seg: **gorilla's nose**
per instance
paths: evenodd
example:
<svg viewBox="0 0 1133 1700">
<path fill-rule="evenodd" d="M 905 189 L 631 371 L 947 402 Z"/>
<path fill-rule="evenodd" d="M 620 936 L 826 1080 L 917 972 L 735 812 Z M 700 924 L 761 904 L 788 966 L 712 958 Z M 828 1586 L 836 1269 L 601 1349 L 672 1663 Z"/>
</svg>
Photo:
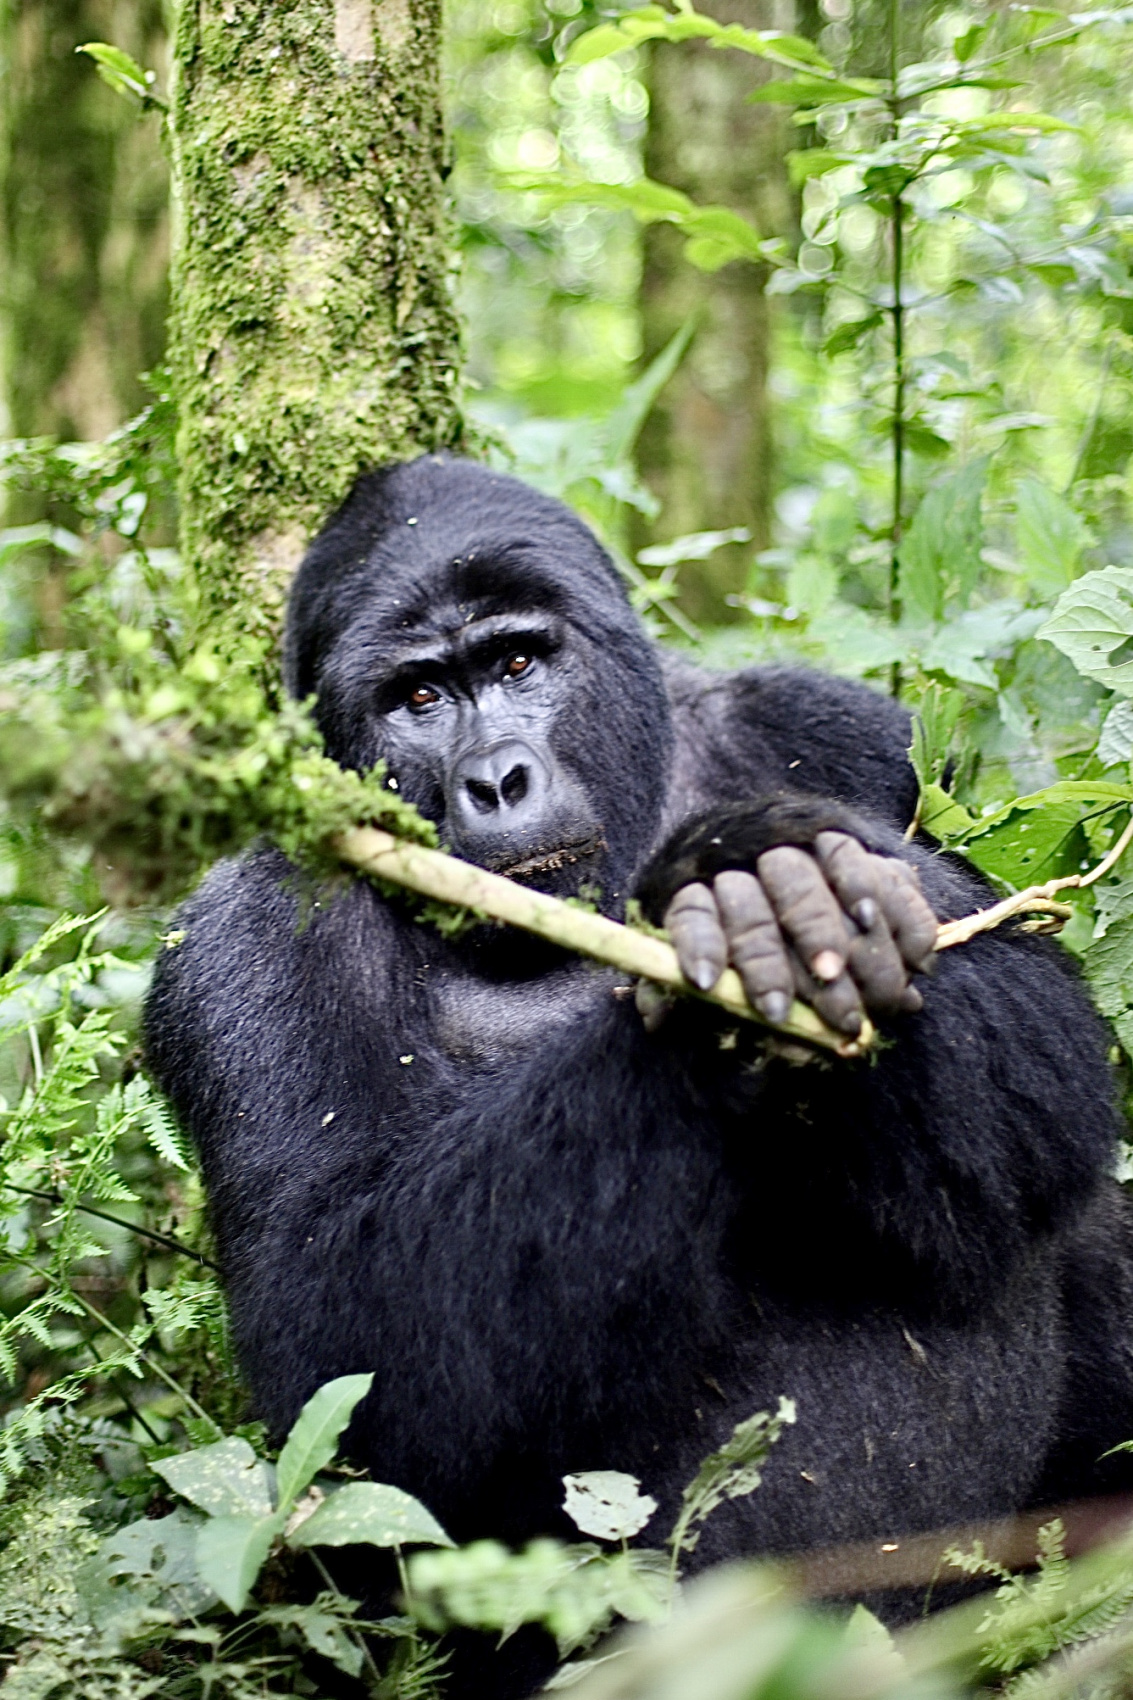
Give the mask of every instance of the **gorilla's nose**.
<svg viewBox="0 0 1133 1700">
<path fill-rule="evenodd" d="M 547 787 L 547 770 L 532 748 L 519 740 L 507 739 L 487 749 L 466 755 L 458 762 L 454 775 L 455 803 L 463 825 L 471 831 L 505 832 L 541 807 Z"/>
</svg>

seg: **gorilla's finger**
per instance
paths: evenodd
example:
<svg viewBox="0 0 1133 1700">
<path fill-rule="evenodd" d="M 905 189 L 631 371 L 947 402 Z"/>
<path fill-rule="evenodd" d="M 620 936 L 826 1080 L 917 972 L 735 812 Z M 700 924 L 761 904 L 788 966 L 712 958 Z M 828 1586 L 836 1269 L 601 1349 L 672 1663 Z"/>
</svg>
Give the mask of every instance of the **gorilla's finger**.
<svg viewBox="0 0 1133 1700">
<path fill-rule="evenodd" d="M 790 956 L 797 994 L 814 1008 L 830 1026 L 850 1036 L 856 1036 L 861 1030 L 863 1019 L 862 1004 L 858 989 L 849 973 L 843 972 L 832 981 L 824 983 L 816 980 L 793 950 Z"/>
<path fill-rule="evenodd" d="M 896 858 L 875 858 L 879 871 L 879 899 L 890 930 L 905 962 L 920 972 L 930 972 L 935 963 L 935 947 L 938 925 L 935 915 L 922 893 L 915 869 Z"/>
<path fill-rule="evenodd" d="M 814 846 L 816 857 L 828 881 L 837 894 L 842 907 L 867 932 L 872 927 L 878 912 L 879 880 L 876 860 L 858 840 L 845 833 L 827 830 L 818 834 Z"/>
<path fill-rule="evenodd" d="M 748 1001 L 771 1022 L 781 1022 L 788 1013 L 794 990 L 794 980 L 784 941 L 768 898 L 755 876 L 743 870 L 727 870 L 716 876 L 713 889 L 726 936 L 730 960 L 741 976 Z"/>
<path fill-rule="evenodd" d="M 875 912 L 874 924 L 852 942 L 849 955 L 849 970 L 861 993 L 862 999 L 867 1008 L 879 1010 L 894 1010 L 901 1007 L 901 1001 L 907 986 L 909 971 L 896 946 L 883 915 Z"/>
<path fill-rule="evenodd" d="M 695 883 L 681 887 L 665 912 L 664 923 L 676 952 L 682 973 L 699 990 L 707 992 L 715 985 L 727 964 L 728 954 L 727 942 L 715 900 L 710 889 L 703 884 Z"/>
<path fill-rule="evenodd" d="M 779 846 L 759 856 L 756 869 L 781 927 L 814 977 L 822 983 L 833 983 L 845 970 L 851 939 L 838 902 L 814 859 L 806 852 L 791 846 Z"/>
</svg>

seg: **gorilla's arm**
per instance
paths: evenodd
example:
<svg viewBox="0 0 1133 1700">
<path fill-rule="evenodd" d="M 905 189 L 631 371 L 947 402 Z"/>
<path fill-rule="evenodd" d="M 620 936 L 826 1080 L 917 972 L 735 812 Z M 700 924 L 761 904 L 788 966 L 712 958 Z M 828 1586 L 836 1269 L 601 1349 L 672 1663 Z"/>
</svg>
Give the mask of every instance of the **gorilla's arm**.
<svg viewBox="0 0 1133 1700">
<path fill-rule="evenodd" d="M 924 1011 L 883 1018 L 883 1048 L 869 1063 L 767 1069 L 757 1115 L 777 1130 L 774 1149 L 762 1148 L 744 1195 L 749 1247 L 737 1255 L 773 1258 L 799 1272 L 817 1245 L 846 1260 L 850 1281 L 876 1274 L 878 1260 L 906 1262 L 905 1297 L 927 1297 L 947 1307 L 976 1301 L 1041 1236 L 1070 1218 L 1111 1162 L 1117 1130 L 1102 1030 L 1059 948 L 1010 926 L 938 955 L 933 976 L 921 981 Z M 871 851 L 915 867 L 925 896 L 941 920 L 985 907 L 991 895 L 982 879 L 958 860 L 907 844 L 886 822 L 849 811 L 840 801 L 780 794 L 707 812 L 678 828 L 645 871 L 641 891 L 651 918 L 662 916 L 673 893 L 733 868 L 754 869 L 770 846 L 791 845 L 805 851 L 831 830 L 852 834 Z"/>
<path fill-rule="evenodd" d="M 184 940 L 163 956 L 147 1016 L 148 1058 L 201 1148 L 240 1352 L 261 1413 L 280 1431 L 319 1382 L 349 1371 L 376 1369 L 362 1444 L 372 1468 L 447 1506 L 507 1449 L 521 1456 L 526 1435 L 563 1436 L 563 1469 L 587 1464 L 576 1436 L 623 1399 L 640 1403 L 640 1424 L 672 1404 L 672 1388 L 727 1330 L 728 1305 L 719 1252 L 733 1197 L 706 1105 L 719 1050 L 645 1035 L 632 1001 L 599 994 L 592 1009 L 499 1072 L 456 1071 L 435 1045 L 415 981 L 422 954 L 444 949 L 434 933 L 399 918 L 361 882 L 301 925 L 280 857 L 266 856 L 218 869 L 183 914 Z"/>
</svg>

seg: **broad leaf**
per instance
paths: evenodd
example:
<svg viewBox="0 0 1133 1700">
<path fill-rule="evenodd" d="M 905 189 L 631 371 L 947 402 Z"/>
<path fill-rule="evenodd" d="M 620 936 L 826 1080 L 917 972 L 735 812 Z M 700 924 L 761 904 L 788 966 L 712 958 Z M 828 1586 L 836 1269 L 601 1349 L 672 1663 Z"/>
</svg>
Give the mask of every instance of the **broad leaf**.
<svg viewBox="0 0 1133 1700">
<path fill-rule="evenodd" d="M 563 1508 L 581 1532 L 603 1540 L 629 1540 L 643 1529 L 657 1509 L 657 1501 L 641 1493 L 638 1479 L 623 1472 L 604 1470 L 571 1474 L 563 1478 L 566 1493 Z"/>
<path fill-rule="evenodd" d="M 197 1571 L 201 1580 L 235 1613 L 242 1611 L 281 1524 L 279 1515 L 257 1518 L 242 1516 L 211 1516 L 199 1529 L 196 1548 Z"/>
<path fill-rule="evenodd" d="M 1105 781 L 1063 781 L 1013 802 L 972 829 L 963 842 L 972 860 L 984 871 L 1018 888 L 1080 871 L 1088 849 L 1081 827 L 1088 818 L 1103 815 L 1133 802 L 1133 788 Z"/>
<path fill-rule="evenodd" d="M 909 613 L 929 622 L 939 621 L 947 601 L 957 601 L 964 607 L 979 575 L 982 538 L 981 502 L 989 465 L 988 457 L 981 457 L 931 488 L 923 499 L 899 551 L 901 598 Z"/>
<path fill-rule="evenodd" d="M 1096 750 L 1097 757 L 1105 768 L 1133 760 L 1133 702 L 1119 698 L 1113 705 L 1105 720 Z"/>
<path fill-rule="evenodd" d="M 1059 598 L 1051 615 L 1036 635 L 1060 649 L 1081 673 L 1124 696 L 1133 696 L 1133 568 L 1108 567 L 1088 573 L 1073 583 Z"/>
<path fill-rule="evenodd" d="M 268 1466 L 258 1459 L 246 1440 L 233 1436 L 204 1448 L 156 1461 L 151 1466 L 177 1493 L 213 1516 L 267 1516 L 272 1510 L 271 1478 Z"/>
<path fill-rule="evenodd" d="M 348 1424 L 356 1406 L 370 1389 L 374 1377 L 371 1373 L 340 1377 L 322 1386 L 304 1406 L 290 1432 L 277 1463 L 277 1502 L 281 1510 L 287 1510 L 313 1479 L 335 1456 L 340 1436 Z"/>
<path fill-rule="evenodd" d="M 865 100 L 877 92 L 867 90 L 862 84 L 843 81 L 836 78 L 828 79 L 818 78 L 803 73 L 789 79 L 768 81 L 746 97 L 752 103 L 778 103 L 809 107 L 829 102 L 848 102 Z"/>
<path fill-rule="evenodd" d="M 423 1544 L 450 1547 L 454 1544 L 434 1517 L 412 1496 L 393 1486 L 366 1482 L 348 1483 L 334 1492 L 288 1536 L 288 1544 L 294 1547 L 370 1544 L 381 1547 Z"/>
<path fill-rule="evenodd" d="M 1054 595 L 1064 590 L 1075 578 L 1083 550 L 1090 539 L 1082 521 L 1063 497 L 1036 479 L 1026 478 L 1019 483 L 1016 493 L 1017 530 L 1017 548 L 1020 562 L 1029 581 L 1044 595 Z"/>
<path fill-rule="evenodd" d="M 196 1543 L 202 1520 L 197 1514 L 179 1506 L 173 1513 L 158 1519 L 144 1518 L 119 1530 L 104 1542 L 100 1556 L 107 1575 L 111 1577 L 127 1576 L 156 1593 L 159 1605 L 181 1616 L 198 1616 L 215 1603 L 216 1595 L 199 1578 L 196 1560 Z"/>
</svg>

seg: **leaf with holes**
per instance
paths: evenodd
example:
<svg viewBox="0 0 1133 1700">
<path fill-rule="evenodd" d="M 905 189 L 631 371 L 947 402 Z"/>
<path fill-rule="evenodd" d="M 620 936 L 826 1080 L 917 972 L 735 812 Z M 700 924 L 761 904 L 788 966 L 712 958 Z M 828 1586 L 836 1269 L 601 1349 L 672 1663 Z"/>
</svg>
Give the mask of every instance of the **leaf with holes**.
<svg viewBox="0 0 1133 1700">
<path fill-rule="evenodd" d="M 269 1515 L 273 1508 L 270 1468 L 258 1458 L 246 1440 L 235 1435 L 204 1448 L 155 1461 L 150 1467 L 168 1482 L 174 1491 L 212 1516 L 249 1516 L 255 1518 Z"/>
<path fill-rule="evenodd" d="M 288 1544 L 294 1547 L 370 1544 L 381 1547 L 411 1545 L 454 1546 L 453 1542 L 433 1516 L 412 1496 L 393 1486 L 369 1482 L 347 1483 L 334 1492 L 288 1536 Z"/>
</svg>

